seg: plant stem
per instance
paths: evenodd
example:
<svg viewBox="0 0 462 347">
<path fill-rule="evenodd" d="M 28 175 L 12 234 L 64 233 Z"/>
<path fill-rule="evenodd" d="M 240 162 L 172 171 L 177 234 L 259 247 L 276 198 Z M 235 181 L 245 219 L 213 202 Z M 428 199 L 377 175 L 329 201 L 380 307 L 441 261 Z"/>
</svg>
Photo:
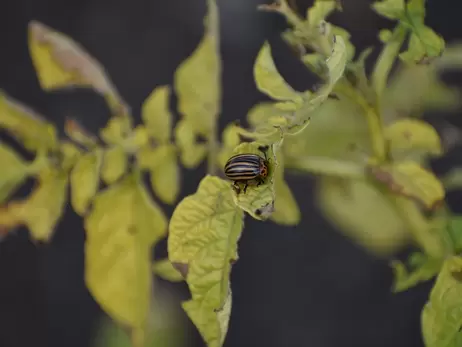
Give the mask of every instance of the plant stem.
<svg viewBox="0 0 462 347">
<path fill-rule="evenodd" d="M 289 168 L 304 170 L 314 174 L 321 175 L 338 177 L 352 179 L 365 179 L 365 167 L 357 163 L 348 161 L 343 161 L 336 159 L 325 157 L 310 156 L 308 157 L 304 157 L 298 158 L 292 162 L 286 159 L 286 166 Z"/>
</svg>

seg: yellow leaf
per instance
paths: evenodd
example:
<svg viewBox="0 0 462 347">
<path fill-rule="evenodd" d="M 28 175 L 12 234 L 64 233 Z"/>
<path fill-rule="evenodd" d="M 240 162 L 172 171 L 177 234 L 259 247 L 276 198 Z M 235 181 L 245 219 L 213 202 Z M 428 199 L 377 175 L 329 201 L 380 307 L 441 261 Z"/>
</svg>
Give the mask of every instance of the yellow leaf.
<svg viewBox="0 0 462 347">
<path fill-rule="evenodd" d="M 170 141 L 172 123 L 172 116 L 169 107 L 170 88 L 167 86 L 161 86 L 156 88 L 155 88 L 148 98 L 144 102 L 142 108 L 142 119 L 150 136 L 161 143 L 166 143 Z"/>
<path fill-rule="evenodd" d="M 422 282 L 427 281 L 431 279 L 437 274 L 441 267 L 441 261 L 438 259 L 429 258 L 423 255 L 424 258 L 418 266 L 414 266 L 409 272 L 406 265 L 399 261 L 393 261 L 392 264 L 395 280 L 394 278 L 393 291 L 396 292 L 400 292 L 408 289 Z"/>
<path fill-rule="evenodd" d="M 128 164 L 127 160 L 127 156 L 122 146 L 114 146 L 104 151 L 101 172 L 101 176 L 103 180 L 106 184 L 111 184 L 116 181 L 124 175 L 127 169 Z"/>
<path fill-rule="evenodd" d="M 379 191 L 373 185 L 361 180 L 353 180 L 329 177 L 321 177 L 317 189 L 317 200 L 323 213 L 330 222 L 354 241 L 377 255 L 388 255 L 400 248 L 408 239 L 407 227 L 391 202 Z"/>
<path fill-rule="evenodd" d="M 48 241 L 52 235 L 56 225 L 59 221 L 65 209 L 67 194 L 67 174 L 50 169 L 41 173 L 38 184 L 27 199 L 19 201 L 15 201 L 7 205 L 6 209 L 2 209 L 0 213 L 0 226 L 6 226 L 10 228 L 19 225 L 26 225 L 30 232 L 32 238 L 39 241 Z"/>
<path fill-rule="evenodd" d="M 461 279 L 462 269 L 462 258 L 457 256 L 453 256 L 446 259 L 430 294 L 430 297 L 423 309 L 421 319 L 423 338 L 426 347 L 432 347 L 448 346 L 455 347 L 459 346 L 462 341 L 462 335 L 460 331 L 462 323 L 462 283 Z"/>
<path fill-rule="evenodd" d="M 63 140 L 60 144 L 60 154 L 62 155 L 61 168 L 65 171 L 70 170 L 75 164 L 82 154 L 82 150 L 73 143 L 72 142 L 67 140 Z"/>
<path fill-rule="evenodd" d="M 243 229 L 243 212 L 234 205 L 229 183 L 217 177 L 207 175 L 201 182 L 196 193 L 183 199 L 177 206 L 171 218 L 169 229 L 168 248 L 169 260 L 175 264 L 182 264 L 186 269 L 186 279 L 190 289 L 192 297 L 190 301 L 184 303 L 183 307 L 200 332 L 209 347 L 221 347 L 226 334 L 225 328 L 229 317 L 229 277 L 231 269 L 231 263 L 238 259 L 237 250 L 237 242 Z M 224 311 L 224 315 L 219 314 Z"/>
<path fill-rule="evenodd" d="M 284 79 L 280 74 L 275 65 L 272 57 L 271 48 L 268 42 L 265 42 L 261 48 L 254 65 L 254 76 L 258 89 L 262 92 L 277 100 L 297 100 L 301 101 L 301 94 L 293 89 Z"/>
<path fill-rule="evenodd" d="M 85 250 L 85 281 L 92 295 L 110 317 L 121 324 L 129 327 L 137 339 L 142 336 L 147 324 L 150 303 L 152 283 L 151 254 L 152 246 L 166 234 L 167 220 L 160 208 L 150 199 L 146 189 L 136 174 L 132 174 L 99 193 L 94 200 L 93 208 L 85 220 L 86 239 Z"/>
<path fill-rule="evenodd" d="M 219 165 L 223 168 L 228 160 L 232 155 L 234 148 L 239 145 L 241 141 L 239 133 L 239 128 L 234 124 L 230 124 L 223 130 L 222 137 L 222 145 L 219 152 L 218 157 L 218 161 Z"/>
<path fill-rule="evenodd" d="M 2 203 L 9 198 L 12 193 L 23 183 L 28 173 L 28 167 L 25 161 L 24 161 L 11 149 L 0 142 L 0 161 L 2 168 L 0 171 L 0 203 Z"/>
<path fill-rule="evenodd" d="M 270 217 L 274 209 L 274 201 L 275 197 L 274 186 L 274 180 L 273 176 L 278 164 L 275 153 L 277 145 L 275 144 L 268 147 L 267 154 L 269 170 L 268 175 L 264 183 L 258 186 L 254 184 L 248 187 L 245 193 L 242 188 L 238 194 L 233 188 L 233 196 L 235 204 L 238 206 L 249 214 L 254 218 L 260 220 L 265 220 Z M 233 155 L 246 153 L 258 155 L 263 158 L 265 157 L 263 152 L 259 148 L 262 144 L 255 142 L 249 143 L 242 143 L 234 149 Z"/>
<path fill-rule="evenodd" d="M 93 135 L 78 122 L 75 120 L 68 118 L 65 123 L 65 127 L 64 129 L 66 134 L 70 139 L 79 144 L 89 149 L 94 148 L 97 144 L 97 138 Z"/>
<path fill-rule="evenodd" d="M 74 86 L 79 86 L 92 87 L 99 93 L 105 97 L 112 110 L 118 114 L 126 114 L 128 111 L 128 107 L 122 99 L 115 87 L 106 75 L 105 70 L 102 65 L 87 53 L 82 47 L 65 35 L 57 32 L 37 21 L 32 21 L 29 25 L 29 44 L 30 54 L 40 82 L 41 86 L 44 90 L 51 90 Z"/>
<path fill-rule="evenodd" d="M 0 91 L 0 127 L 6 130 L 19 141 L 27 149 L 35 152 L 52 150 L 57 148 L 58 142 L 56 129 L 52 124 L 43 119 L 44 118 Z"/>
<path fill-rule="evenodd" d="M 180 185 L 180 175 L 179 168 L 177 164 L 177 155 L 175 147 L 171 145 L 164 145 L 155 149 L 157 156 L 156 161 L 152 167 L 150 176 L 152 188 L 156 195 L 164 202 L 168 204 L 173 204 L 178 196 Z"/>
<path fill-rule="evenodd" d="M 436 130 L 429 124 L 423 121 L 415 119 L 399 119 L 385 128 L 384 133 L 385 138 L 388 142 L 393 155 L 403 151 L 407 153 L 412 152 L 422 152 L 437 155 L 442 154 L 442 146 L 440 138 Z"/>
<path fill-rule="evenodd" d="M 119 145 L 123 142 L 126 135 L 126 120 L 122 117 L 111 117 L 107 124 L 105 128 L 101 129 L 100 134 L 101 138 L 106 144 L 113 145 Z"/>
<path fill-rule="evenodd" d="M 320 22 L 324 21 L 326 17 L 327 17 L 339 6 L 335 0 L 328 1 L 330 0 L 316 0 L 313 5 L 307 9 L 306 18 L 309 25 L 311 29 L 317 28 L 320 24 Z"/>
<path fill-rule="evenodd" d="M 208 0 L 208 10 L 205 33 L 203 38 L 194 52 L 177 69 L 175 73 L 174 82 L 178 99 L 178 108 L 181 114 L 188 119 L 195 132 L 207 136 L 212 130 L 220 111 L 221 97 L 221 65 L 219 43 L 218 20 L 218 11 L 214 0 Z"/>
<path fill-rule="evenodd" d="M 377 180 L 387 186 L 391 193 L 409 198 L 415 200 L 426 208 L 430 210 L 437 208 L 442 202 L 445 196 L 444 188 L 442 184 L 434 174 L 420 166 L 418 163 L 411 161 L 397 162 L 391 165 L 375 166 L 370 167 L 371 175 Z"/>
<path fill-rule="evenodd" d="M 180 150 L 180 158 L 181 162 L 185 167 L 189 169 L 196 168 L 204 159 L 207 153 L 207 149 L 206 145 L 201 143 L 197 143 L 195 137 L 194 128 L 192 123 L 185 119 L 181 119 L 177 124 L 175 128 L 175 142 Z"/>
<path fill-rule="evenodd" d="M 301 216 L 299 208 L 290 188 L 284 178 L 284 165 L 281 151 L 278 151 L 277 155 L 278 161 L 278 165 L 275 170 L 274 177 L 274 184 L 275 196 L 274 211 L 271 216 L 271 220 L 279 224 L 291 226 L 292 225 L 297 225 L 300 221 Z"/>
<path fill-rule="evenodd" d="M 181 273 L 177 270 L 175 268 L 172 264 L 168 259 L 164 259 L 162 260 L 156 261 L 153 266 L 153 270 L 156 275 L 171 282 L 180 282 L 184 280 L 184 279 Z"/>
<path fill-rule="evenodd" d="M 71 193 L 71 202 L 74 209 L 79 215 L 84 215 L 97 192 L 99 185 L 99 177 L 103 152 L 99 149 L 95 151 L 87 153 L 80 157 L 73 169 L 70 175 Z"/>
</svg>

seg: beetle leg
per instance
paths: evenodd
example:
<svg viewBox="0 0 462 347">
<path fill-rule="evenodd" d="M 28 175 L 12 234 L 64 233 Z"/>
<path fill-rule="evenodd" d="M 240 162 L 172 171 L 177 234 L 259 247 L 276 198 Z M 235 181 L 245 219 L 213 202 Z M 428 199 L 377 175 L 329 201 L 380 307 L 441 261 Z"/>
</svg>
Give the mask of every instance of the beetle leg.
<svg viewBox="0 0 462 347">
<path fill-rule="evenodd" d="M 248 185 L 247 181 L 244 186 L 243 192 L 244 192 L 245 195 Z"/>
<path fill-rule="evenodd" d="M 260 177 L 258 177 L 257 180 L 257 187 L 264 183 L 264 180 Z"/>
<path fill-rule="evenodd" d="M 241 193 L 240 192 L 240 187 L 236 181 L 234 181 L 232 186 L 234 190 L 236 193 L 237 194 Z"/>
<path fill-rule="evenodd" d="M 264 154 L 265 158 L 265 160 L 268 160 L 267 155 L 267 153 L 269 149 L 269 145 L 264 145 L 266 146 L 259 146 L 258 149 L 259 150 Z"/>
</svg>

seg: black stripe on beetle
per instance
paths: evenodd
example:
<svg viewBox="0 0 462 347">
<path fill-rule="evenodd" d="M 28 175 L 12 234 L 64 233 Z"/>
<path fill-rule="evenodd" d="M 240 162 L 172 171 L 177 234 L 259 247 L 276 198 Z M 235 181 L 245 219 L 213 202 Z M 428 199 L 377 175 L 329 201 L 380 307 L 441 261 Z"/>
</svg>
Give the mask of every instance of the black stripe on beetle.
<svg viewBox="0 0 462 347">
<path fill-rule="evenodd" d="M 233 186 L 237 194 L 241 193 L 239 183 L 244 183 L 244 192 L 245 194 L 248 184 L 256 184 L 258 186 L 263 183 L 268 174 L 268 162 L 266 152 L 269 147 L 261 147 L 260 149 L 265 155 L 265 159 L 256 154 L 241 154 L 235 155 L 229 159 L 225 165 L 224 170 L 226 177 L 233 181 Z"/>
</svg>

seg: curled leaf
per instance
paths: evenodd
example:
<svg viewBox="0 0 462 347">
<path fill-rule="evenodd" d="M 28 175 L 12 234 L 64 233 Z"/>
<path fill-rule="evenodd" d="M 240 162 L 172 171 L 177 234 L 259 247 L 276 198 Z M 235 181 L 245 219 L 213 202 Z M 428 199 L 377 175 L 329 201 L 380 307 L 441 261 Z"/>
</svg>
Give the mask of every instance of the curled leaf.
<svg viewBox="0 0 462 347">
<path fill-rule="evenodd" d="M 370 172 L 375 179 L 386 185 L 393 194 L 404 196 L 416 201 L 421 204 L 426 208 L 430 210 L 437 208 L 443 201 L 445 194 L 444 188 L 442 184 L 434 174 L 420 166 L 418 163 L 411 161 L 397 162 L 391 165 L 375 166 L 370 167 Z"/>
<path fill-rule="evenodd" d="M 152 246 L 166 234 L 167 220 L 160 208 L 150 199 L 146 189 L 136 174 L 132 174 L 99 193 L 94 200 L 93 207 L 85 220 L 86 239 L 85 250 L 85 281 L 93 297 L 111 318 L 131 329 L 133 339 L 142 339 L 144 330 L 147 326 L 152 284 L 151 253 Z"/>
<path fill-rule="evenodd" d="M 65 123 L 65 127 L 64 129 L 67 136 L 74 141 L 79 144 L 87 148 L 94 148 L 97 144 L 97 138 L 93 135 L 78 122 L 76 120 L 68 118 Z"/>
<path fill-rule="evenodd" d="M 172 116 L 169 107 L 170 88 L 167 86 L 161 86 L 156 88 L 155 88 L 148 98 L 144 102 L 142 108 L 142 119 L 150 136 L 161 143 L 169 143 L 172 130 Z"/>
<path fill-rule="evenodd" d="M 462 284 L 461 280 L 462 268 L 462 258 L 457 256 L 453 256 L 446 259 L 430 294 L 430 298 L 424 307 L 421 318 L 423 337 L 426 346 L 430 347 L 449 346 L 458 346 L 462 340 L 462 335 L 460 331 L 462 324 Z"/>
<path fill-rule="evenodd" d="M 238 193 L 233 189 L 233 196 L 235 204 L 238 206 L 249 214 L 254 218 L 260 220 L 265 220 L 270 217 L 274 209 L 275 192 L 274 191 L 274 174 L 278 164 L 276 160 L 275 151 L 277 145 L 270 145 L 266 151 L 266 156 L 268 160 L 268 175 L 265 179 L 263 184 L 257 185 L 256 182 L 247 182 L 250 184 L 244 193 L 243 189 Z M 242 154 L 255 154 L 263 158 L 265 158 L 264 152 L 261 151 L 262 143 L 252 142 L 250 143 L 242 143 L 234 149 L 233 155 Z M 241 186 L 245 184 L 245 182 L 237 182 Z"/>
<path fill-rule="evenodd" d="M 28 173 L 28 167 L 25 161 L 24 161 L 11 149 L 0 142 L 0 164 L 1 162 L 3 167 L 0 171 L 0 203 L 2 203 L 9 198 L 12 193 L 23 183 Z"/>
<path fill-rule="evenodd" d="M 213 128 L 220 110 L 221 96 L 221 67 L 219 45 L 218 11 L 214 0 L 208 0 L 208 10 L 205 34 L 195 51 L 177 68 L 174 78 L 174 83 L 178 100 L 178 108 L 181 114 L 188 119 L 195 133 L 208 136 Z"/>
<path fill-rule="evenodd" d="M 26 107 L 0 91 L 0 127 L 6 130 L 19 141 L 27 149 L 35 152 L 44 151 L 55 150 L 58 145 L 57 133 L 55 127 L 41 116 L 32 110 Z"/>
<path fill-rule="evenodd" d="M 184 280 L 184 279 L 182 275 L 172 264 L 168 259 L 164 259 L 162 260 L 156 261 L 153 266 L 153 270 L 156 275 L 171 282 L 180 282 Z"/>
<path fill-rule="evenodd" d="M 185 310 L 202 335 L 208 346 L 213 347 L 221 346 L 226 335 L 225 324 L 229 319 L 229 310 L 225 310 L 229 303 L 229 277 L 231 269 L 231 263 L 238 259 L 237 250 L 237 243 L 243 227 L 243 212 L 235 206 L 228 183 L 218 177 L 206 176 L 201 182 L 196 193 L 183 199 L 177 206 L 170 221 L 168 244 L 169 260 L 173 263 L 186 264 L 189 268 L 186 279 L 192 295 L 192 299 L 182 304 Z M 224 316 L 219 313 L 223 311 L 227 312 Z"/>
<path fill-rule="evenodd" d="M 127 172 L 128 160 L 127 155 L 124 150 L 122 146 L 115 146 L 111 147 L 104 151 L 102 164 L 101 171 L 101 176 L 103 180 L 106 184 L 111 184 L 116 181 L 125 174 L 126 170 Z"/>
<path fill-rule="evenodd" d="M 71 193 L 71 202 L 74 209 L 79 215 L 84 215 L 97 192 L 99 185 L 99 178 L 103 152 L 99 148 L 98 150 L 84 154 L 79 158 L 70 175 Z"/>
<path fill-rule="evenodd" d="M 46 90 L 50 90 L 74 86 L 82 86 L 91 87 L 106 98 L 112 110 L 117 114 L 126 113 L 128 108 L 107 76 L 105 71 L 101 64 L 88 54 L 82 47 L 65 35 L 55 31 L 43 24 L 33 20 L 29 25 L 29 47 L 31 56 L 42 88 Z"/>
<path fill-rule="evenodd" d="M 441 267 L 441 262 L 440 260 L 427 257 L 422 254 L 421 255 L 424 259 L 416 265 L 412 266 L 411 271 L 408 270 L 406 265 L 399 261 L 393 261 L 391 265 L 392 265 L 394 273 L 394 277 L 393 291 L 398 292 L 404 291 L 408 289 L 413 287 L 418 284 L 429 280 L 433 278 L 437 274 Z"/>
</svg>

